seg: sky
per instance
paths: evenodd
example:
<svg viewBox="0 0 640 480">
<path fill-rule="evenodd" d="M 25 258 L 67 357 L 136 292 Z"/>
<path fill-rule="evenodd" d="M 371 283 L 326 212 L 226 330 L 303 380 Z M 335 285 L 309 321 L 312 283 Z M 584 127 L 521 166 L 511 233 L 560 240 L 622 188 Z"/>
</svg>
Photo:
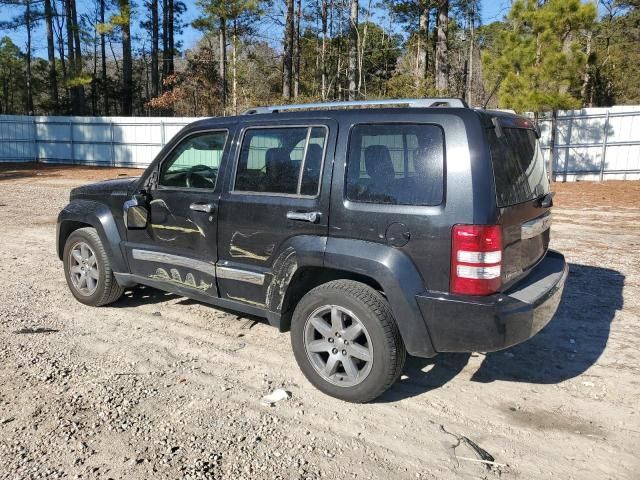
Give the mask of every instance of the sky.
<svg viewBox="0 0 640 480">
<path fill-rule="evenodd" d="M 486 24 L 502 19 L 508 12 L 511 5 L 511 0 L 481 0 L 481 15 L 482 23 Z M 201 33 L 191 27 L 190 23 L 198 16 L 198 9 L 195 4 L 195 0 L 183 0 L 188 7 L 183 19 L 187 24 L 182 34 L 177 38 L 183 42 L 183 48 L 191 48 L 201 36 Z M 46 39 L 44 25 L 40 24 L 37 28 L 33 37 L 33 49 L 35 56 L 46 57 Z M 258 25 L 256 37 L 269 41 L 275 45 L 279 44 L 279 34 L 274 34 L 272 25 Z M 26 36 L 23 29 L 17 31 L 5 30 L 0 30 L 0 37 L 9 36 L 21 49 L 25 50 Z M 22 8 L 6 6 L 0 6 L 0 21 L 9 19 L 22 12 Z M 93 10 L 93 0 L 77 0 L 79 14 Z M 140 19 L 136 17 L 136 22 L 132 27 L 134 36 L 140 32 L 139 23 Z M 136 0 L 136 4 L 141 5 L 144 1 Z M 277 0 L 273 3 L 278 4 Z"/>
</svg>

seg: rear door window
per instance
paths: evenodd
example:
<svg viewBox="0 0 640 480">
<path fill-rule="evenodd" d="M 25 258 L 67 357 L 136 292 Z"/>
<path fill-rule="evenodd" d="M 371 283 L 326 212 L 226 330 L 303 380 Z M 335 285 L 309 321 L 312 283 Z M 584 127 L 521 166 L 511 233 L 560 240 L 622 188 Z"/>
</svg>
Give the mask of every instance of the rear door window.
<svg viewBox="0 0 640 480">
<path fill-rule="evenodd" d="M 439 205 L 443 198 L 444 147 L 442 130 L 438 126 L 422 124 L 362 124 L 354 127 L 351 132 L 347 170 L 346 195 L 349 200 L 359 202 L 401 205 Z"/>
<path fill-rule="evenodd" d="M 291 127 L 289 128 L 252 128 L 247 130 L 244 136 L 238 160 L 234 191 L 313 196 L 318 194 L 327 131 L 326 127 Z"/>
<path fill-rule="evenodd" d="M 544 161 L 535 132 L 531 129 L 517 128 L 498 127 L 487 130 L 495 178 L 497 206 L 504 207 L 521 203 L 535 199 L 549 191 L 549 184 Z"/>
</svg>

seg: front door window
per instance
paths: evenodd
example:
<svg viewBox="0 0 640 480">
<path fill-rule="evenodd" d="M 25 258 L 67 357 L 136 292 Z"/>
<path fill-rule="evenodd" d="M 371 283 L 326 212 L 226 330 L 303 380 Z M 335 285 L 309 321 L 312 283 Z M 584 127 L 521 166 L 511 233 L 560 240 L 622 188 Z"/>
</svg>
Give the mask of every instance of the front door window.
<svg viewBox="0 0 640 480">
<path fill-rule="evenodd" d="M 195 135 L 188 138 L 175 148 L 170 157 L 162 166 L 158 185 L 165 187 L 214 189 L 216 182 L 226 139 L 227 133 L 222 131 Z"/>
</svg>

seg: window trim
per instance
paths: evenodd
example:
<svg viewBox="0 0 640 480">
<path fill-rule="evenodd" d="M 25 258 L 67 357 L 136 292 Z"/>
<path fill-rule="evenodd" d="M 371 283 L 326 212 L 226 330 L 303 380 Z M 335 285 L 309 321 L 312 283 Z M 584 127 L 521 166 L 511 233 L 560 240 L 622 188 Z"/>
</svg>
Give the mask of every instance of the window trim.
<svg viewBox="0 0 640 480">
<path fill-rule="evenodd" d="M 214 192 L 218 184 L 219 175 L 216 176 L 216 181 L 212 188 L 190 187 L 184 187 L 168 186 L 160 184 L 161 175 L 163 166 L 180 145 L 186 140 L 196 136 L 213 133 L 224 133 L 225 137 L 220 164 L 219 171 L 220 172 L 229 143 L 229 136 L 230 130 L 227 128 L 212 128 L 214 129 L 209 129 L 192 132 L 179 139 L 167 154 L 158 162 L 157 169 L 157 177 L 153 187 L 155 190 L 172 191 L 184 191 L 188 192 L 192 191 L 205 192 Z"/>
<path fill-rule="evenodd" d="M 309 199 L 316 199 L 320 197 L 322 186 L 322 180 L 323 176 L 330 130 L 329 125 L 321 124 L 296 124 L 262 125 L 254 125 L 242 128 L 235 154 L 234 164 L 232 172 L 232 180 L 229 190 L 229 194 L 268 196 Z M 240 156 L 244 142 L 246 133 L 250 130 L 281 129 L 283 130 L 295 128 L 305 128 L 307 131 L 305 146 L 299 172 L 296 192 L 300 191 L 306 156 L 311 130 L 316 127 L 323 128 L 325 132 L 320 173 L 319 178 L 317 191 L 315 195 L 310 195 L 274 192 L 260 192 L 249 190 L 235 190 Z"/>
<path fill-rule="evenodd" d="M 447 181 L 447 145 L 445 133 L 443 126 L 434 122 L 406 121 L 394 121 L 380 122 L 371 121 L 352 124 L 349 129 L 347 147 L 345 154 L 345 160 L 343 176 L 343 201 L 345 205 L 350 204 L 361 206 L 370 205 L 380 208 L 404 208 L 402 209 L 411 208 L 437 208 L 441 207 L 446 203 Z M 419 204 L 386 203 L 376 202 L 367 202 L 348 198 L 348 173 L 354 129 L 363 125 L 366 126 L 431 126 L 436 128 L 441 132 L 442 146 L 442 195 L 438 204 L 433 204 L 429 205 Z"/>
</svg>

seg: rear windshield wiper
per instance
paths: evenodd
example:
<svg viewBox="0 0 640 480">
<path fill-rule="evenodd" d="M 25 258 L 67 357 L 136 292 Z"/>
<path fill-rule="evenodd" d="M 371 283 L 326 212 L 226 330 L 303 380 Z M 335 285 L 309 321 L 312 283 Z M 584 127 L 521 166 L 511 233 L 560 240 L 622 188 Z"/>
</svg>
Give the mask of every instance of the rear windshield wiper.
<svg viewBox="0 0 640 480">
<path fill-rule="evenodd" d="M 539 208 L 549 208 L 553 206 L 553 197 L 555 196 L 555 192 L 550 192 L 539 198 L 537 204 L 535 205 Z"/>
</svg>

